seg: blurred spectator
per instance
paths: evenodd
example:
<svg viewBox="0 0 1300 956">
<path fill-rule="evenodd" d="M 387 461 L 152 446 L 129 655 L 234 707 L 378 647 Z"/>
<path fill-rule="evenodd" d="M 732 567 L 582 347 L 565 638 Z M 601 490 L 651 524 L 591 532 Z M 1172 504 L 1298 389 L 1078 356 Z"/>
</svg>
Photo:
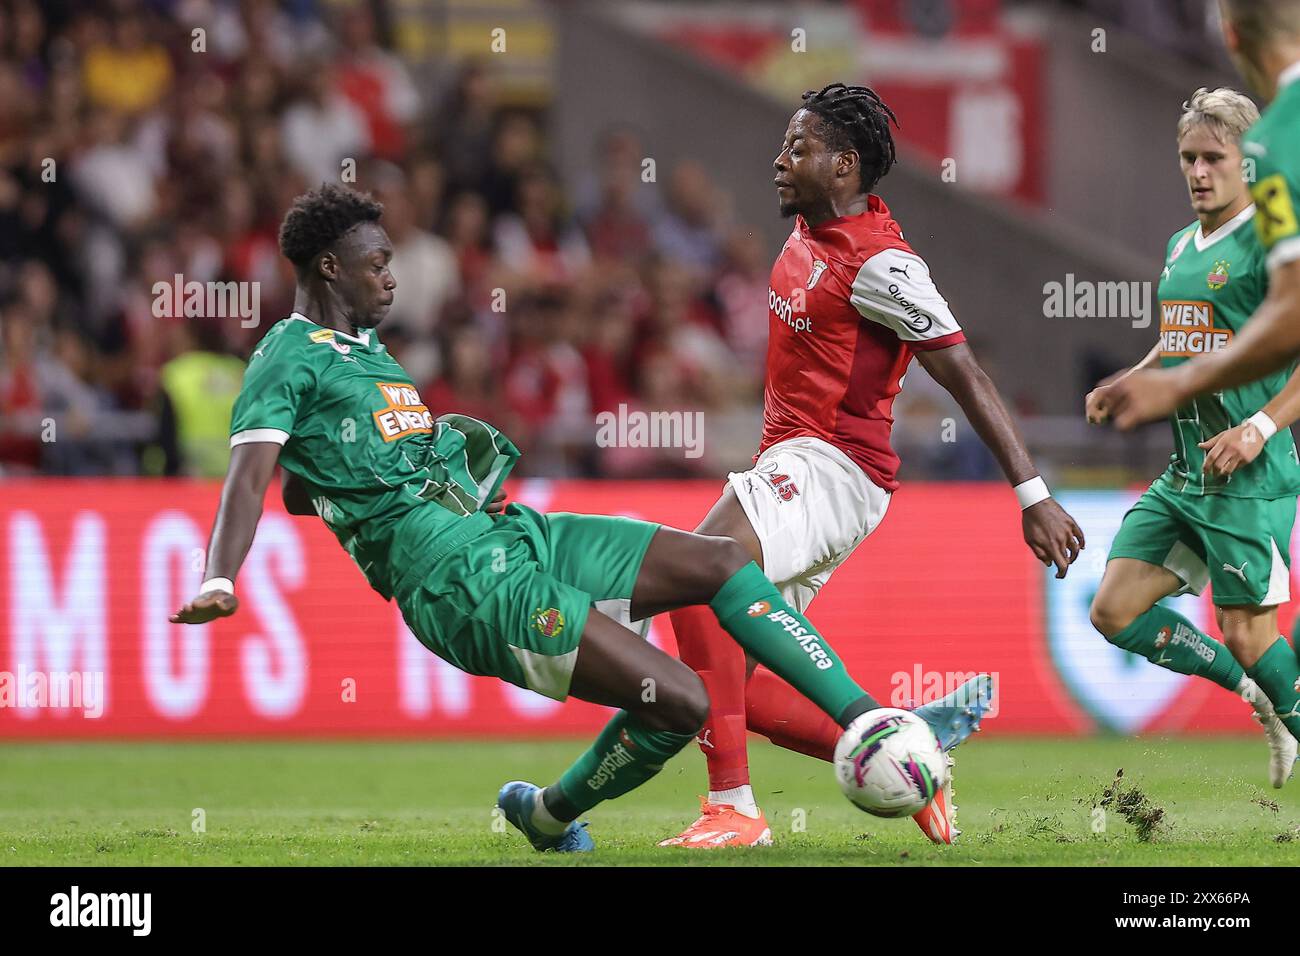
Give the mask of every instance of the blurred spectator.
<svg viewBox="0 0 1300 956">
<path fill-rule="evenodd" d="M 131 123 L 126 114 L 105 107 L 92 113 L 87 128 L 87 147 L 72 164 L 72 179 L 92 212 L 102 215 L 116 229 L 128 231 L 143 225 L 154 211 L 157 203 L 155 168 L 145 143 L 132 135 Z"/>
<path fill-rule="evenodd" d="M 505 395 L 510 410 L 525 428 L 517 440 L 525 451 L 531 450 L 556 461 L 567 461 L 585 444 L 594 438 L 594 424 L 584 361 L 577 346 L 581 316 L 566 297 L 556 296 L 527 300 L 511 309 L 512 338 L 516 344 L 505 378 Z"/>
<path fill-rule="evenodd" d="M 376 186 L 374 194 L 384 205 L 383 223 L 393 245 L 393 257 L 389 265 L 399 290 L 386 322 L 400 327 L 413 343 L 405 352 L 404 366 L 415 381 L 432 379 L 438 372 L 439 355 L 434 335 L 446 304 L 460 293 L 460 280 L 455 253 L 445 239 L 416 226 L 406 176 L 397 168 L 385 163 L 382 169 L 372 173 Z"/>
<path fill-rule="evenodd" d="M 169 416 L 173 422 L 181 461 L 180 472 L 189 476 L 215 478 L 224 476 L 229 460 L 229 443 L 231 412 L 242 383 L 244 366 L 242 361 L 221 351 L 221 334 L 214 318 L 199 322 L 174 321 L 170 324 L 177 337 L 176 356 L 163 365 L 160 372 L 160 398 L 169 408 Z"/>
<path fill-rule="evenodd" d="M 590 190 L 580 216 L 591 244 L 593 255 L 598 259 L 638 260 L 650 250 L 652 237 L 651 220 L 653 204 L 645 198 L 653 193 L 641 180 L 636 141 L 627 136 L 618 136 L 611 139 L 600 159 L 599 177 Z"/>
<path fill-rule="evenodd" d="M 740 387 L 735 358 L 712 326 L 707 308 L 694 292 L 695 274 L 673 261 L 665 259 L 655 262 L 647 271 L 648 296 L 641 325 L 638 366 L 645 369 L 653 365 L 655 377 L 638 378 L 641 391 L 646 392 L 648 382 L 659 382 L 669 376 L 674 383 L 671 394 L 694 409 L 717 408 L 725 406 Z M 672 365 L 671 373 L 664 368 L 665 363 Z"/>
<path fill-rule="evenodd" d="M 495 108 L 488 71 L 481 63 L 469 62 L 463 66 L 449 94 L 436 115 L 432 127 L 433 145 L 446 158 L 448 183 L 455 190 L 476 190 L 482 187 L 484 174 L 491 161 L 495 115 Z"/>
<path fill-rule="evenodd" d="M 510 211 L 518 211 L 517 203 L 520 197 L 520 178 L 541 162 L 541 149 L 540 134 L 533 118 L 521 113 L 509 113 L 502 118 L 494 134 L 489 159 L 482 177 L 477 187 L 487 201 L 489 211 L 493 216 Z M 448 143 L 449 152 L 458 148 L 453 143 Z"/>
<path fill-rule="evenodd" d="M 765 256 L 762 244 L 754 232 L 737 228 L 727 237 L 723 251 L 723 266 L 712 290 L 718 305 L 722 335 L 738 359 L 740 368 L 760 370 L 764 367 L 767 344 L 768 318 L 768 297 L 770 265 Z"/>
<path fill-rule="evenodd" d="M 456 258 L 461 282 L 466 290 L 485 290 L 488 285 L 488 273 L 492 258 L 489 230 L 490 218 L 486 202 L 480 194 L 472 192 L 462 192 L 450 201 L 444 229 L 449 244 Z"/>
<path fill-rule="evenodd" d="M 566 214 L 558 184 L 547 169 L 539 165 L 522 172 L 518 181 L 517 212 L 503 214 L 498 219 L 494 237 L 503 265 L 528 286 L 535 287 L 571 282 L 589 264 L 590 252 L 583 234 Z"/>
<path fill-rule="evenodd" d="M 340 15 L 341 55 L 332 72 L 336 72 L 338 86 L 366 118 L 369 139 L 374 155 L 387 159 L 399 159 L 404 155 L 408 138 L 407 125 L 413 121 L 420 107 L 419 96 L 405 66 L 398 58 L 376 45 L 374 17 L 367 5 L 357 4 L 344 8 Z"/>
<path fill-rule="evenodd" d="M 513 436 L 520 430 L 504 399 L 500 363 L 495 360 L 488 339 L 481 329 L 471 324 L 458 326 L 448 337 L 443 373 L 437 380 L 421 389 L 421 395 L 435 415 L 454 411 L 489 422 Z"/>
<path fill-rule="evenodd" d="M 322 182 L 339 182 L 342 171 L 341 163 L 346 157 L 357 161 L 369 151 L 371 143 L 368 122 L 360 109 L 339 91 L 335 74 L 326 61 L 318 60 L 304 64 L 301 94 L 285 111 L 281 126 L 284 154 L 303 179 L 313 187 Z"/>
<path fill-rule="evenodd" d="M 109 26 L 98 20 L 91 21 L 94 36 L 85 54 L 82 69 L 83 81 L 88 99 L 94 104 L 108 110 L 126 113 L 139 113 L 159 104 L 168 92 L 173 76 L 171 60 L 163 44 L 150 36 L 143 15 L 132 12 L 121 13 Z"/>
<path fill-rule="evenodd" d="M 41 422 L 44 407 L 36 362 L 36 331 L 30 311 L 22 302 L 13 301 L 0 312 L 0 387 L 0 467 L 7 473 L 34 473 L 41 465 Z"/>
<path fill-rule="evenodd" d="M 718 266 L 721 255 L 720 193 L 701 164 L 693 161 L 681 162 L 673 171 L 668 188 L 668 201 L 655 226 L 654 241 L 659 254 L 690 269 L 698 275 L 712 271 Z"/>
</svg>

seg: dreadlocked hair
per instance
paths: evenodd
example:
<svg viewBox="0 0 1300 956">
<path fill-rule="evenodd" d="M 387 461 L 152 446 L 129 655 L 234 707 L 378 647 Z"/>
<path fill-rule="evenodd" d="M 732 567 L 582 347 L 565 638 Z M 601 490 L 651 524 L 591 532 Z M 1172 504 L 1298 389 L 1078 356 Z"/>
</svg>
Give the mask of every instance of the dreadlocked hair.
<svg viewBox="0 0 1300 956">
<path fill-rule="evenodd" d="M 349 230 L 359 223 L 379 221 L 384 207 L 367 194 L 325 183 L 317 188 L 297 197 L 282 223 L 279 232 L 279 249 L 300 273 L 309 268 L 316 256 L 328 249 Z"/>
<path fill-rule="evenodd" d="M 872 89 L 862 86 L 848 86 L 842 83 L 833 83 L 818 91 L 808 91 L 803 96 L 803 109 L 813 113 L 821 119 L 822 137 L 833 151 L 856 150 L 860 157 L 860 177 L 863 190 L 869 193 L 896 163 L 895 145 L 889 126 L 890 122 L 899 127 L 895 114 Z"/>
</svg>

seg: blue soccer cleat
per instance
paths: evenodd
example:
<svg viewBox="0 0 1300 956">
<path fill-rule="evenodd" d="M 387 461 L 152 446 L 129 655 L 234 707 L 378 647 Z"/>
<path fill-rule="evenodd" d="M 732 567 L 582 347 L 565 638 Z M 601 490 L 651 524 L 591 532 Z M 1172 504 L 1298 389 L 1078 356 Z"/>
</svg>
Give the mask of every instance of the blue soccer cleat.
<svg viewBox="0 0 1300 956">
<path fill-rule="evenodd" d="M 594 850 L 594 841 L 586 830 L 587 822 L 572 821 L 563 833 L 556 835 L 543 833 L 532 824 L 532 814 L 535 802 L 542 789 L 525 781 L 513 781 L 504 785 L 498 793 L 497 805 L 511 824 L 522 832 L 536 850 L 562 852 L 590 852 Z"/>
<path fill-rule="evenodd" d="M 994 681 L 991 675 L 980 674 L 955 689 L 950 694 L 931 703 L 916 707 L 913 712 L 927 722 L 934 733 L 943 751 L 950 751 L 968 738 L 971 733 L 979 730 L 980 720 L 991 706 L 994 690 Z"/>
</svg>

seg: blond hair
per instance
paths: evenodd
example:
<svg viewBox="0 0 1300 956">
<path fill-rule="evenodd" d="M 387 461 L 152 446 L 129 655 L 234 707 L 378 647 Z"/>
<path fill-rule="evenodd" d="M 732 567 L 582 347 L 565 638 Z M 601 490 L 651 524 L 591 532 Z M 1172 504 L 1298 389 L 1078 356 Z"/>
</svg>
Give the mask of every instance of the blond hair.
<svg viewBox="0 0 1300 956">
<path fill-rule="evenodd" d="M 1183 106 L 1183 112 L 1178 123 L 1177 133 L 1180 140 L 1194 125 L 1205 125 L 1223 144 L 1238 144 L 1243 134 L 1259 119 L 1259 110 L 1253 101 L 1243 93 L 1229 88 L 1208 89 L 1200 87 Z"/>
<path fill-rule="evenodd" d="M 1257 53 L 1271 39 L 1276 38 L 1279 34 L 1291 37 L 1300 36 L 1300 0 L 1224 0 L 1223 11 L 1231 22 L 1243 46 L 1243 52 Z"/>
</svg>

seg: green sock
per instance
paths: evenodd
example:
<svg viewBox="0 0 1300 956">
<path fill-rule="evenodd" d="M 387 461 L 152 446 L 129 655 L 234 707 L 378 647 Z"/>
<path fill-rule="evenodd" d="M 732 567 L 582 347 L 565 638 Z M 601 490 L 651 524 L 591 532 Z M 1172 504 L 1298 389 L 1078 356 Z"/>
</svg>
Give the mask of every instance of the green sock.
<svg viewBox="0 0 1300 956">
<path fill-rule="evenodd" d="M 785 680 L 843 727 L 856 716 L 880 705 L 852 679 L 833 650 L 806 619 L 786 603 L 775 586 L 754 563 L 750 562 L 735 573 L 721 588 L 710 604 L 721 626 L 755 659 Z"/>
<path fill-rule="evenodd" d="M 1133 621 L 1129 626 L 1108 640 L 1117 646 L 1146 658 L 1154 663 L 1176 672 L 1204 677 L 1235 693 L 1245 671 L 1223 644 L 1198 629 L 1184 617 L 1166 607 L 1156 605 Z"/>
<path fill-rule="evenodd" d="M 572 820 L 604 800 L 613 799 L 634 789 L 655 776 L 666 762 L 694 739 L 694 735 L 649 730 L 625 711 L 619 711 L 604 728 L 591 747 L 566 770 L 555 785 L 546 789 L 544 800 L 548 811 L 559 820 Z"/>
<path fill-rule="evenodd" d="M 1295 653 L 1284 637 L 1279 636 L 1278 640 L 1261 656 L 1254 666 L 1246 669 L 1246 673 L 1253 679 L 1268 697 L 1278 716 L 1293 735 L 1300 740 L 1300 666 Z"/>
</svg>

